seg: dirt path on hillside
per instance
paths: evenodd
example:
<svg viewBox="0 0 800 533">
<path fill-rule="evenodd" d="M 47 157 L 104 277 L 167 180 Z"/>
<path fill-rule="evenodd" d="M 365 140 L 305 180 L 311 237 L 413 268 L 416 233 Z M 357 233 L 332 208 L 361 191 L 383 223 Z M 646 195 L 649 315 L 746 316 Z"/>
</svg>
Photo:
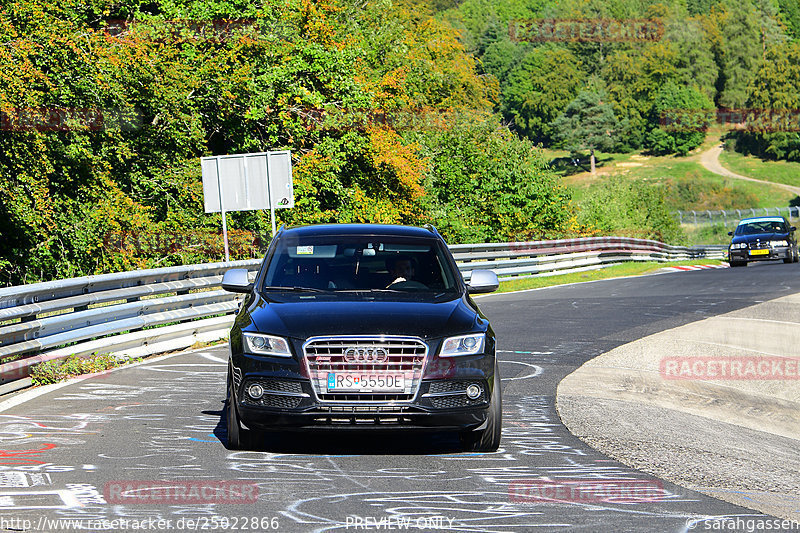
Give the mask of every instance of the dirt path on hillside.
<svg viewBox="0 0 800 533">
<path fill-rule="evenodd" d="M 704 152 L 700 156 L 700 164 L 711 172 L 722 176 L 745 180 L 779 187 L 789 191 L 800 196 L 800 187 L 794 186 L 757 179 L 734 173 L 722 166 L 719 160 L 719 156 L 723 150 L 722 145 L 718 145 Z"/>
</svg>

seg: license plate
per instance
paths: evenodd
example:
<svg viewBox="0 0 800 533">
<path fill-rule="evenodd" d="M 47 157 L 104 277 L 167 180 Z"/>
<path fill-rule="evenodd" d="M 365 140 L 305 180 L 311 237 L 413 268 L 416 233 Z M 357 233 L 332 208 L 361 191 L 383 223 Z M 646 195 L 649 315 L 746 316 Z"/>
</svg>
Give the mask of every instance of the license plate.
<svg viewBox="0 0 800 533">
<path fill-rule="evenodd" d="M 403 391 L 405 387 L 404 382 L 404 376 L 401 374 L 380 374 L 358 373 L 328 373 L 327 380 L 327 388 L 329 392 L 336 391 L 385 392 Z"/>
<path fill-rule="evenodd" d="M 752 256 L 755 255 L 767 255 L 770 253 L 770 249 L 759 249 L 755 250 L 750 250 L 749 254 Z"/>
</svg>

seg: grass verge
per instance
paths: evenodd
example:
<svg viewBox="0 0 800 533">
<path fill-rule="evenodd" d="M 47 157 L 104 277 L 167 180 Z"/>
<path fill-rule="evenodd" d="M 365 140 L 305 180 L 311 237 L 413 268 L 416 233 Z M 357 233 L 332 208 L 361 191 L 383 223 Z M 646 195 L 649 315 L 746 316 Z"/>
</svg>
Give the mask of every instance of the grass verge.
<svg viewBox="0 0 800 533">
<path fill-rule="evenodd" d="M 593 281 L 618 277 L 641 275 L 654 272 L 664 267 L 686 265 L 711 264 L 715 265 L 725 263 L 720 260 L 705 259 L 707 260 L 692 260 L 661 263 L 657 262 L 630 262 L 612 266 L 602 269 L 551 276 L 537 277 L 505 281 L 501 282 L 497 292 L 509 292 L 528 289 L 547 287 L 579 282 Z"/>
<path fill-rule="evenodd" d="M 731 237 L 726 233 L 735 229 L 739 220 L 730 219 L 727 227 L 722 222 L 711 224 L 683 224 L 682 228 L 687 236 L 687 241 L 689 245 L 717 245 L 721 244 L 728 245 L 731 241 Z"/>
<path fill-rule="evenodd" d="M 31 370 L 30 375 L 33 386 L 52 384 L 80 375 L 100 372 L 132 363 L 141 362 L 141 358 L 121 360 L 110 354 L 102 354 L 83 358 L 74 355 L 64 360 L 58 360 L 48 361 L 35 366 Z"/>
<path fill-rule="evenodd" d="M 753 156 L 746 156 L 730 150 L 724 150 L 720 156 L 720 162 L 727 168 L 733 172 L 738 174 L 757 179 L 778 183 L 796 186 L 800 186 L 800 163 L 796 162 L 763 160 Z"/>
</svg>

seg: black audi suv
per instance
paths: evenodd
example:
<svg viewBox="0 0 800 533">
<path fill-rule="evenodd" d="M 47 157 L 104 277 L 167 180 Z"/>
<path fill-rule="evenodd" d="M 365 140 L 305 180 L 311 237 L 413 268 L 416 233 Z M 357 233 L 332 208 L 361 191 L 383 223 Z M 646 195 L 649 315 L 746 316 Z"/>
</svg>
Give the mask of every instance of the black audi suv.
<svg viewBox="0 0 800 533">
<path fill-rule="evenodd" d="M 798 262 L 798 247 L 795 234 L 796 228 L 788 223 L 785 218 L 777 216 L 764 216 L 741 219 L 735 231 L 727 233 L 732 236 L 728 255 L 730 267 L 746 266 L 748 262 L 753 261 L 773 260 L 782 259 L 785 263 Z"/>
<path fill-rule="evenodd" d="M 335 224 L 281 229 L 274 237 L 253 283 L 249 282 L 246 270 L 228 270 L 223 277 L 223 289 L 247 294 L 231 330 L 226 412 L 229 448 L 238 448 L 270 431 L 339 429 L 444 430 L 458 432 L 466 450 L 496 451 L 501 433 L 501 393 L 493 329 L 470 295 L 497 290 L 497 276 L 489 270 L 472 270 L 469 283 L 465 283 L 445 242 L 435 228 L 386 225 Z"/>
</svg>

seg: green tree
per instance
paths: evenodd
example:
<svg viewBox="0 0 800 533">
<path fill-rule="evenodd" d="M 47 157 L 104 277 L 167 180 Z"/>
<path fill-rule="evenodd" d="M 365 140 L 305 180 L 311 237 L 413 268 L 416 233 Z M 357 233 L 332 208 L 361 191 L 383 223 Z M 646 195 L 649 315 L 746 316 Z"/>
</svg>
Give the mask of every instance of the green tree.
<svg viewBox="0 0 800 533">
<path fill-rule="evenodd" d="M 489 121 L 469 127 L 416 135 L 415 140 L 421 146 L 421 153 L 430 165 L 424 187 L 431 193 L 428 199 L 432 218 L 437 221 L 438 228 L 450 242 L 485 242 L 493 239 L 518 240 L 527 236 L 562 235 L 570 229 L 574 214 L 569 201 L 570 195 L 557 176 L 549 167 L 543 154 L 528 139 L 522 139 Z"/>
<path fill-rule="evenodd" d="M 606 82 L 609 95 L 613 102 L 615 114 L 620 118 L 620 138 L 624 140 L 624 148 L 637 149 L 645 145 L 646 135 L 650 128 L 648 117 L 651 113 L 654 100 L 659 88 L 678 77 L 678 52 L 673 43 L 666 41 L 651 43 L 644 43 L 635 50 L 621 50 L 609 56 L 603 72 L 603 78 Z"/>
<path fill-rule="evenodd" d="M 560 145 L 574 152 L 586 149 L 590 150 L 591 172 L 595 174 L 595 150 L 611 151 L 618 144 L 619 122 L 615 116 L 607 95 L 604 91 L 590 90 L 583 90 L 552 123 L 555 137 Z"/>
<path fill-rule="evenodd" d="M 574 99 L 583 83 L 583 76 L 578 59 L 566 49 L 554 47 L 540 47 L 532 50 L 510 74 L 503 91 L 501 108 L 505 116 L 513 120 L 519 132 L 538 142 L 550 142 L 552 137 L 552 121 L 556 119 L 562 110 Z"/>
<path fill-rule="evenodd" d="M 745 119 L 749 121 L 745 130 L 732 133 L 738 150 L 765 158 L 800 161 L 800 135 L 798 131 L 799 118 L 796 110 L 800 108 L 800 42 L 793 41 L 771 48 L 757 73 L 750 88 L 747 107 L 755 111 Z"/>
<path fill-rule="evenodd" d="M 677 52 L 675 63 L 676 69 L 676 81 L 683 84 L 697 86 L 712 102 L 716 96 L 716 81 L 719 74 L 719 69 L 714 59 L 711 40 L 704 30 L 699 20 L 687 17 L 679 11 L 672 15 L 666 25 L 664 38 L 673 43 Z"/>
<path fill-rule="evenodd" d="M 648 133 L 648 147 L 651 152 L 662 155 L 675 153 L 683 156 L 695 148 L 701 145 L 705 137 L 707 129 L 714 117 L 713 104 L 706 96 L 691 86 L 680 85 L 670 82 L 661 88 L 656 95 L 651 122 L 658 125 Z"/>
<path fill-rule="evenodd" d="M 794 39 L 800 38 L 800 4 L 794 0 L 778 0 L 779 12 L 779 19 L 783 22 L 787 29 L 788 34 Z"/>
<path fill-rule="evenodd" d="M 727 0 L 721 5 L 722 11 L 719 16 L 719 24 L 722 34 L 722 39 L 718 53 L 718 61 L 720 65 L 720 76 L 718 81 L 719 97 L 718 102 L 720 106 L 727 108 L 743 108 L 747 99 L 747 89 L 754 77 L 762 57 L 762 32 L 758 16 L 749 0 Z"/>
</svg>

